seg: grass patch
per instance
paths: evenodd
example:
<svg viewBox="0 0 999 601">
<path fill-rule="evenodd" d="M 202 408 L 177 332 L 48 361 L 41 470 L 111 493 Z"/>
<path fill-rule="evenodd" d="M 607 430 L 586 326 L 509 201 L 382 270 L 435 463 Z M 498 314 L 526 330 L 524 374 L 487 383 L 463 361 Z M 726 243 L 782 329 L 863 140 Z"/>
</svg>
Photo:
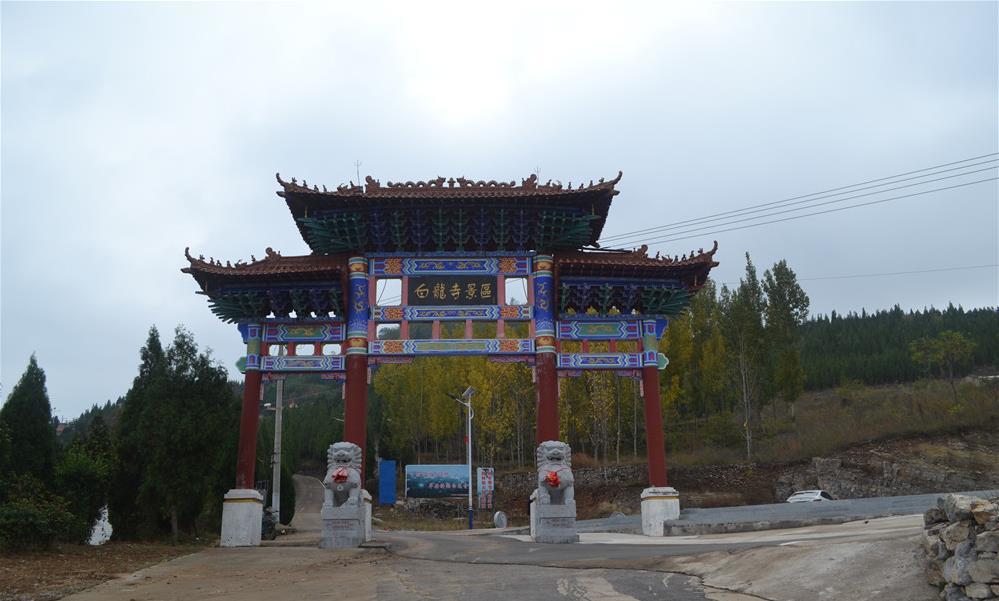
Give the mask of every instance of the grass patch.
<svg viewBox="0 0 999 601">
<path fill-rule="evenodd" d="M 966 429 L 986 427 L 990 424 L 999 424 L 999 404 L 987 387 L 964 383 L 958 387 L 958 397 L 955 403 L 949 384 L 942 381 L 921 381 L 906 385 L 868 387 L 849 385 L 837 388 L 834 395 L 824 394 L 815 399 L 803 399 L 796 417 L 789 430 L 775 430 L 771 436 L 762 436 L 756 443 L 756 459 L 769 462 L 786 462 L 832 454 L 849 446 L 875 440 L 960 432 Z M 943 454 L 938 458 L 943 461 L 952 450 L 940 449 L 929 453 Z M 983 459 L 969 456 L 968 460 L 978 463 Z"/>
</svg>

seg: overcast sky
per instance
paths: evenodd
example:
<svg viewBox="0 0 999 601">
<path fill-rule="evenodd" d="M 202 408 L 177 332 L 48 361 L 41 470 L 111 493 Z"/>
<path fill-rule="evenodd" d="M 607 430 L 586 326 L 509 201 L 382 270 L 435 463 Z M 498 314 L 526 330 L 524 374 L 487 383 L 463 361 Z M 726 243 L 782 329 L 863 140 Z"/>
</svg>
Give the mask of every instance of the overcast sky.
<svg viewBox="0 0 999 601">
<path fill-rule="evenodd" d="M 235 327 L 218 322 L 183 267 L 183 250 L 229 259 L 261 257 L 268 245 L 288 255 L 308 252 L 276 190 L 275 171 L 331 187 L 365 173 L 393 181 L 449 176 L 512 181 L 540 168 L 541 178 L 577 182 L 624 173 L 604 234 L 624 233 L 997 152 L 997 3 L 690 4 L 640 3 L 352 3 L 341 8 L 298 4 L 49 4 L 2 3 L 2 397 L 6 397 L 34 350 L 47 374 L 52 405 L 64 418 L 126 393 L 137 370 L 139 349 L 153 323 L 168 341 L 176 324 L 183 324 L 228 367 L 243 352 Z M 997 268 L 948 269 L 999 263 L 997 187 L 993 181 L 849 210 L 730 232 L 701 231 L 692 239 L 650 246 L 675 255 L 719 241 L 717 281 L 738 282 L 747 250 L 761 270 L 786 257 L 811 297 L 813 313 L 954 304 L 975 307 L 998 305 Z M 837 276 L 945 269 L 949 270 L 878 277 L 809 280 Z M 936 186 L 997 176 L 994 169 Z"/>
</svg>

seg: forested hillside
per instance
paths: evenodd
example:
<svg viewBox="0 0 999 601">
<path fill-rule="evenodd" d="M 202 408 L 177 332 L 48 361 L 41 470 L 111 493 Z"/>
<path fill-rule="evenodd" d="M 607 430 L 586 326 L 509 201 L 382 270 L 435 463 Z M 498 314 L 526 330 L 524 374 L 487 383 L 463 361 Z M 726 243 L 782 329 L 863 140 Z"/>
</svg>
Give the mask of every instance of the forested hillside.
<svg viewBox="0 0 999 601">
<path fill-rule="evenodd" d="M 999 361 L 999 312 L 994 308 L 967 310 L 952 305 L 943 310 L 933 309 L 905 312 L 897 306 L 889 310 L 858 314 L 819 316 L 804 323 L 802 328 L 803 348 L 803 365 L 806 375 L 806 387 L 810 389 L 829 388 L 851 379 L 870 384 L 905 382 L 933 375 L 942 375 L 912 361 L 910 345 L 919 338 L 934 338 L 944 331 L 958 332 L 973 343 L 970 355 L 961 366 L 961 373 L 981 368 L 995 367 Z"/>
</svg>

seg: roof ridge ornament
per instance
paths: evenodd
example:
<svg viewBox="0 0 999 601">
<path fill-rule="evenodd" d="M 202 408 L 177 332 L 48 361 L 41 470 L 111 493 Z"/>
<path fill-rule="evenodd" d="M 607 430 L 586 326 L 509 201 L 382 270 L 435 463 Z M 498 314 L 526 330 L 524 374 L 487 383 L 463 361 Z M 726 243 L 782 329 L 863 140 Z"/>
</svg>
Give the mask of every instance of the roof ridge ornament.
<svg viewBox="0 0 999 601">
<path fill-rule="evenodd" d="M 433 179 L 427 180 L 396 182 L 389 181 L 383 186 L 380 182 L 369 175 L 364 177 L 364 184 L 355 184 L 352 180 L 331 190 L 324 186 L 314 185 L 310 187 L 304 178 L 300 183 L 295 177 L 288 181 L 282 179 L 278 171 L 275 175 L 276 179 L 285 191 L 306 192 L 320 194 L 349 195 L 362 195 L 383 193 L 390 189 L 394 190 L 479 189 L 536 192 L 587 191 L 591 190 L 612 189 L 621 179 L 623 171 L 619 170 L 617 176 L 609 181 L 601 177 L 595 182 L 591 179 L 588 184 L 581 182 L 574 187 L 571 181 L 565 185 L 559 180 L 550 180 L 540 185 L 537 173 L 533 173 L 526 178 L 521 179 L 519 186 L 516 180 L 507 181 L 489 180 L 473 180 L 464 176 L 447 178 L 439 176 Z M 277 193 L 282 196 L 282 192 Z"/>
<path fill-rule="evenodd" d="M 437 178 L 425 181 L 415 181 L 397 182 L 387 181 L 387 187 L 392 188 L 443 188 L 443 184 L 445 183 L 445 178 L 438 176 Z"/>
</svg>

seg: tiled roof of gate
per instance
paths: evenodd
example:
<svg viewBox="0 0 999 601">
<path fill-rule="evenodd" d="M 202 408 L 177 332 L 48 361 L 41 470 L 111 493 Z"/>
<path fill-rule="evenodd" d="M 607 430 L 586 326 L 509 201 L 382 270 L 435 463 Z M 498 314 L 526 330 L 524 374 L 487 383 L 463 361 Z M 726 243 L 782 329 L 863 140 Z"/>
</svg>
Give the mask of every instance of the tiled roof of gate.
<svg viewBox="0 0 999 601">
<path fill-rule="evenodd" d="M 571 182 L 565 185 L 558 181 L 539 184 L 536 173 L 522 180 L 519 185 L 514 181 L 505 182 L 499 181 L 471 180 L 464 177 L 446 179 L 441 177 L 425 181 L 389 182 L 383 184 L 370 176 L 365 176 L 365 185 L 343 184 L 332 190 L 314 185 L 310 187 L 304 179 L 300 184 L 294 177 L 289 181 L 284 180 L 277 174 L 277 180 L 283 189 L 277 195 L 287 198 L 288 193 L 340 198 L 385 198 L 430 199 L 540 197 L 577 196 L 591 192 L 609 192 L 617 194 L 614 188 L 623 175 L 620 170 L 616 177 L 606 182 L 602 177 L 596 184 L 592 180 L 586 185 L 581 183 L 574 189 Z"/>
<path fill-rule="evenodd" d="M 560 182 L 539 183 L 537 175 L 533 174 L 519 182 L 475 181 L 463 177 L 446 179 L 442 177 L 426 181 L 388 182 L 384 184 L 370 176 L 365 176 L 365 185 L 343 184 L 332 190 L 296 180 L 286 181 L 276 174 L 277 180 L 281 187 L 277 194 L 284 199 L 304 240 L 308 243 L 309 239 L 303 219 L 316 216 L 328 211 L 341 212 L 379 210 L 393 211 L 434 207 L 446 210 L 480 208 L 490 211 L 502 209 L 521 209 L 583 212 L 596 217 L 590 225 L 590 244 L 596 243 L 605 224 L 612 200 L 619 192 L 615 187 L 623 175 L 620 170 L 615 178 L 573 186 L 572 181 L 565 185 Z"/>
<path fill-rule="evenodd" d="M 653 257 L 648 257 L 648 247 L 644 245 L 638 249 L 627 251 L 609 250 L 560 252 L 555 255 L 556 268 L 559 274 L 569 275 L 620 276 L 637 276 L 662 277 L 666 274 L 676 274 L 704 275 L 699 278 L 701 285 L 709 270 L 719 265 L 713 258 L 718 248 L 716 240 L 709 252 L 702 249 L 679 256 L 662 256 L 658 253 Z"/>
<path fill-rule="evenodd" d="M 181 269 L 182 272 L 192 274 L 204 290 L 209 281 L 213 280 L 218 282 L 287 279 L 302 277 L 312 279 L 319 275 L 329 278 L 339 278 L 342 273 L 346 272 L 346 262 L 345 257 L 321 255 L 284 256 L 268 247 L 264 258 L 259 260 L 252 256 L 250 263 L 238 261 L 234 264 L 213 259 L 206 259 L 202 256 L 195 258 L 190 255 L 189 248 L 185 249 L 185 255 L 189 262 L 189 266 Z"/>
</svg>

